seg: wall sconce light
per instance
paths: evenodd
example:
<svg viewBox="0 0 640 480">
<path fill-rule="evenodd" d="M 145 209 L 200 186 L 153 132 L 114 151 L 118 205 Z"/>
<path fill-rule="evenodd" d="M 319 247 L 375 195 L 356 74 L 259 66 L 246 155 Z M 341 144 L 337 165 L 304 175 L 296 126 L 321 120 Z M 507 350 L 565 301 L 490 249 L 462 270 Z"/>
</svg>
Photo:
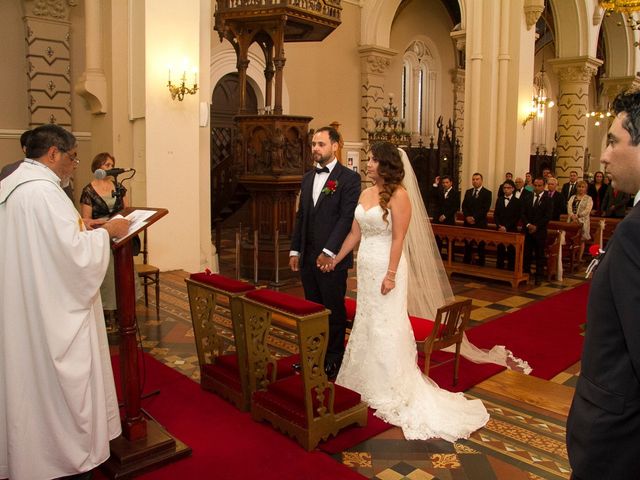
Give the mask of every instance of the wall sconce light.
<svg viewBox="0 0 640 480">
<path fill-rule="evenodd" d="M 194 95 L 198 90 L 198 86 L 197 81 L 198 73 L 196 68 L 192 68 L 193 76 L 193 83 L 192 87 L 187 87 L 187 74 L 186 61 L 185 61 L 182 75 L 181 75 L 179 84 L 173 84 L 171 80 L 171 69 L 169 66 L 168 86 L 172 99 L 175 100 L 176 98 L 180 101 L 183 101 L 185 94 Z"/>
</svg>

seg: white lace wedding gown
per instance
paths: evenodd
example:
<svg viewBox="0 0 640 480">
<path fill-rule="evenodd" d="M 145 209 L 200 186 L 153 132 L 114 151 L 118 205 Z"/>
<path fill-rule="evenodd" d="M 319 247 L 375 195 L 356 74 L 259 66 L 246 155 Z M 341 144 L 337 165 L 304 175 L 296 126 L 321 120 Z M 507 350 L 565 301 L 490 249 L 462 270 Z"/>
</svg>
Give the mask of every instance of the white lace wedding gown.
<svg viewBox="0 0 640 480">
<path fill-rule="evenodd" d="M 467 400 L 462 393 L 454 393 L 441 389 L 433 382 L 423 375 L 417 364 L 417 350 L 407 311 L 407 264 L 403 254 L 397 269 L 395 288 L 386 295 L 381 295 L 380 288 L 387 271 L 391 244 L 391 211 L 387 217 L 388 225 L 382 219 L 382 208 L 378 205 L 366 210 L 359 204 L 355 211 L 355 217 L 359 224 L 362 234 L 357 260 L 357 278 L 358 296 L 356 317 L 336 383 L 361 394 L 363 401 L 376 410 L 375 414 L 385 421 L 402 428 L 405 438 L 416 439 L 440 438 L 450 441 L 468 437 L 471 433 L 485 425 L 489 416 L 481 400 Z"/>
</svg>

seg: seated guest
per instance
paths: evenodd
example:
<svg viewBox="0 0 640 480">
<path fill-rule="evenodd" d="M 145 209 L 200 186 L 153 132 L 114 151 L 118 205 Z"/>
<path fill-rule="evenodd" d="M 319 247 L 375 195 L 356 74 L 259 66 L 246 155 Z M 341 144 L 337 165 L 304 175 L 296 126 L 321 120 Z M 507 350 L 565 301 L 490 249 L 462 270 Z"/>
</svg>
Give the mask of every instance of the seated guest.
<svg viewBox="0 0 640 480">
<path fill-rule="evenodd" d="M 585 241 L 590 239 L 590 213 L 593 207 L 593 200 L 587 193 L 587 183 L 583 180 L 579 180 L 577 183 L 577 193 L 569 199 L 567 205 L 568 215 L 567 222 L 579 224 L 582 226 L 582 241 L 579 256 L 581 260 L 584 249 Z"/>
<path fill-rule="evenodd" d="M 465 192 L 465 196 L 462 205 L 462 209 L 464 217 L 464 226 L 474 228 L 487 228 L 487 215 L 492 203 L 492 192 L 483 187 L 483 176 L 477 172 L 472 175 L 472 187 Z M 485 262 L 485 246 L 484 242 L 479 242 L 477 246 L 478 256 L 478 264 L 483 266 Z M 467 242 L 465 246 L 464 263 L 471 263 L 472 249 L 471 242 Z"/>
<path fill-rule="evenodd" d="M 552 177 L 547 177 L 547 188 L 546 195 L 551 198 L 553 207 L 552 216 L 551 220 L 556 221 L 560 220 L 560 215 L 567 213 L 567 202 L 561 192 L 557 191 L 558 182 L 556 178 Z"/>
<path fill-rule="evenodd" d="M 602 216 L 602 203 L 605 194 L 608 187 L 604 182 L 604 174 L 602 171 L 598 171 L 594 174 L 594 178 L 593 183 L 589 184 L 587 194 L 592 198 L 593 202 L 593 207 L 591 215 L 596 216 Z"/>
<path fill-rule="evenodd" d="M 618 190 L 610 184 L 605 193 L 602 205 L 602 212 L 604 217 L 615 218 L 623 218 L 626 213 L 626 208 L 630 198 L 629 194 Z M 604 178 L 608 178 L 608 174 L 607 176 Z"/>
<path fill-rule="evenodd" d="M 502 186 L 503 190 L 503 196 L 497 199 L 494 211 L 494 220 L 498 231 L 507 232 L 518 232 L 518 226 L 521 216 L 521 202 L 513 193 L 515 189 L 515 183 L 511 180 L 505 180 Z M 497 268 L 503 269 L 504 265 L 505 255 L 507 258 L 507 268 L 514 271 L 515 259 L 515 249 L 511 244 L 507 248 L 502 244 L 497 245 Z"/>
</svg>

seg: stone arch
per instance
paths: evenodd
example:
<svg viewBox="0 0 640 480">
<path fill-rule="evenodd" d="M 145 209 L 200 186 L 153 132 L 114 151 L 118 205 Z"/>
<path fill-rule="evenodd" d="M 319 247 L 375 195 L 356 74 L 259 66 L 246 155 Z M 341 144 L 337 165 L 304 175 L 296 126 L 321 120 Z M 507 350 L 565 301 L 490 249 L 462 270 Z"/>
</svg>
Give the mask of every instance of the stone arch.
<svg viewBox="0 0 640 480">
<path fill-rule="evenodd" d="M 604 16 L 601 26 L 606 37 L 605 42 L 605 65 L 608 78 L 632 76 L 636 74 L 636 51 L 637 47 L 634 46 L 634 38 L 632 30 L 626 26 L 626 22 L 622 15 L 613 13 L 609 16 Z M 618 26 L 619 21 L 622 25 Z"/>
<path fill-rule="evenodd" d="M 598 30 L 597 26 L 590 30 L 589 26 L 593 25 L 592 20 L 592 16 L 588 9 L 588 2 L 581 0 L 549 0 L 549 5 L 552 10 L 556 28 L 556 56 L 559 58 L 566 58 L 586 56 L 590 56 L 595 57 Z"/>
<path fill-rule="evenodd" d="M 391 27 L 397 10 L 403 0 L 372 0 L 365 3 L 361 11 L 361 45 L 374 45 L 389 48 L 390 42 Z M 466 22 L 465 19 L 465 0 L 459 0 L 459 4 L 461 16 L 461 24 L 460 29 L 464 30 Z"/>
<path fill-rule="evenodd" d="M 224 48 L 218 50 L 212 54 L 210 61 L 210 79 L 211 91 L 208 96 L 211 97 L 215 87 L 220 79 L 229 73 L 237 72 L 237 59 L 235 51 L 229 42 L 224 40 Z M 258 108 L 264 108 L 266 85 L 266 81 L 264 77 L 265 61 L 262 51 L 258 45 L 253 44 L 249 50 L 249 65 L 247 71 L 247 80 L 256 92 L 258 103 Z M 283 114 L 289 112 L 290 104 L 290 98 L 286 81 L 283 81 Z"/>
</svg>

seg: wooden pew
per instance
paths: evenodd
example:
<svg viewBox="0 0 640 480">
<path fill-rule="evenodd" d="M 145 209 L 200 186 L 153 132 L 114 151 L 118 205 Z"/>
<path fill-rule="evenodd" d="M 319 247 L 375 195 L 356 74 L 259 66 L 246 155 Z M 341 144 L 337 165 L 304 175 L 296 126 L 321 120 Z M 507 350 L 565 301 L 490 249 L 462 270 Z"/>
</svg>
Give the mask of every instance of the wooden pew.
<svg viewBox="0 0 640 480">
<path fill-rule="evenodd" d="M 448 254 L 445 265 L 449 274 L 454 273 L 461 273 L 485 278 L 502 280 L 510 282 L 513 288 L 517 288 L 519 284 L 528 281 L 529 275 L 523 272 L 524 235 L 518 233 L 502 232 L 492 229 L 483 229 L 435 224 L 432 227 L 435 235 L 439 236 L 447 248 Z M 500 269 L 488 265 L 482 266 L 467 264 L 460 262 L 455 262 L 455 244 L 463 245 L 465 241 L 472 241 L 477 242 L 484 241 L 487 246 L 502 244 L 506 246 L 512 245 L 515 250 L 515 266 L 514 271 Z"/>
<path fill-rule="evenodd" d="M 582 228 L 580 224 L 563 222 L 564 221 L 553 221 L 549 222 L 548 227 L 549 231 L 554 230 L 565 232 L 565 244 L 562 248 L 563 263 L 566 259 L 569 265 L 569 271 L 573 274 L 579 263 L 580 248 L 583 242 L 582 237 Z"/>
<path fill-rule="evenodd" d="M 322 306 L 297 297 L 267 289 L 253 291 L 241 298 L 248 355 L 250 384 L 255 387 L 251 402 L 251 415 L 257 421 L 266 420 L 279 430 L 294 438 L 307 450 L 313 450 L 320 441 L 338 433 L 341 429 L 352 424 L 367 425 L 367 406 L 362 402 L 359 394 L 329 381 L 324 370 L 324 362 L 328 340 L 328 321 L 329 311 Z M 264 340 L 271 324 L 271 318 L 275 314 L 287 317 L 296 324 L 301 370 L 301 374 L 278 380 L 268 372 L 267 366 L 271 361 Z"/>
</svg>

